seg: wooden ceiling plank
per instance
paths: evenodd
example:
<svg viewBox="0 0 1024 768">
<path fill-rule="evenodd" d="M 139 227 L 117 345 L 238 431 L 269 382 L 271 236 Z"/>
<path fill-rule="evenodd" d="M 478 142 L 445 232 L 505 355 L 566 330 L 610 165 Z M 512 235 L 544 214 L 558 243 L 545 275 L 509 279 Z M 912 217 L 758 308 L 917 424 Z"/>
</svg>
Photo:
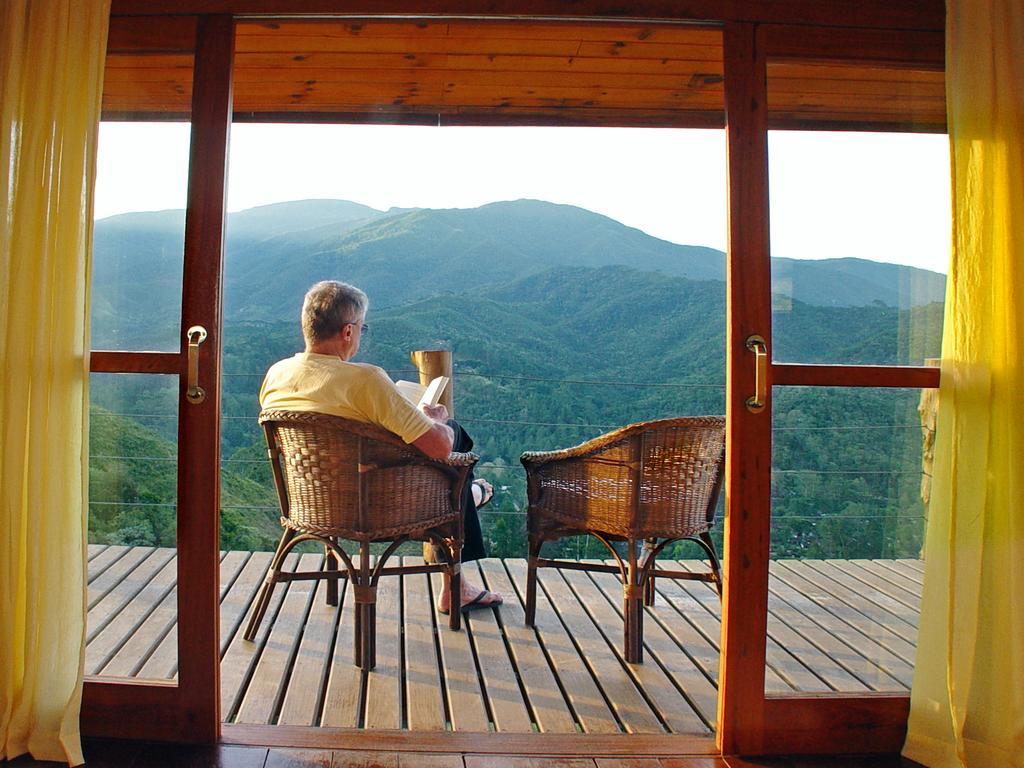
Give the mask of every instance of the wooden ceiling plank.
<svg viewBox="0 0 1024 768">
<path fill-rule="evenodd" d="M 329 70 L 341 73 L 356 70 L 385 70 L 415 72 L 421 70 L 437 70 L 453 72 L 541 72 L 559 71 L 598 74 L 625 74 L 690 75 L 694 72 L 722 74 L 722 61 L 717 57 L 668 60 L 636 60 L 611 57 L 605 58 L 449 55 L 431 54 L 410 59 L 400 54 L 321 54 L 294 57 L 289 54 L 261 54 L 244 54 L 236 59 L 236 70 L 265 69 L 291 70 L 298 76 L 309 70 Z"/>
<path fill-rule="evenodd" d="M 106 60 L 106 67 L 107 71 L 117 70 L 122 71 L 143 70 L 147 69 L 158 70 L 179 70 L 192 68 L 192 56 L 187 54 L 156 54 L 148 55 L 113 53 L 108 53 Z"/>
<path fill-rule="evenodd" d="M 119 17 L 111 18 L 109 26 L 107 48 L 108 53 L 138 53 L 194 52 L 196 43 L 197 18 L 193 16 L 166 16 L 164 17 Z"/>
<path fill-rule="evenodd" d="M 890 68 L 861 66 L 814 64 L 788 64 L 778 63 L 768 67 L 769 88 L 774 80 L 788 79 L 809 81 L 822 80 L 860 80 L 878 82 L 897 82 L 908 81 L 926 83 L 944 83 L 944 74 L 940 72 L 902 68 Z"/>
<path fill-rule="evenodd" d="M 564 105 L 569 104 L 588 106 L 603 105 L 661 107 L 695 101 L 712 106 L 720 104 L 721 96 L 716 93 L 615 90 L 605 90 L 594 88 L 570 88 L 557 86 L 528 89 L 509 87 L 503 89 L 467 86 L 444 91 L 444 102 L 468 106 L 487 104 L 498 106 Z M 266 83 L 263 88 L 253 88 L 250 93 L 240 89 L 236 93 L 236 109 L 246 111 L 272 107 L 276 99 L 281 99 L 283 104 L 308 103 L 320 103 L 345 107 L 349 110 L 368 109 L 387 104 L 422 104 L 437 103 L 437 94 L 421 92 L 417 87 L 397 88 L 387 93 L 372 84 L 364 85 L 355 84 L 343 91 L 331 92 L 308 86 L 300 90 L 288 83 Z M 155 86 L 146 92 L 159 92 L 160 88 Z"/>
<path fill-rule="evenodd" d="M 370 69 L 338 71 L 329 69 L 309 69 L 299 72 L 270 68 L 250 68 L 238 72 L 235 82 L 241 88 L 246 84 L 271 82 L 316 85 L 321 88 L 343 90 L 353 83 L 389 85 L 418 85 L 422 87 L 442 86 L 459 87 L 467 86 L 500 88 L 508 86 L 528 88 L 550 86 L 554 84 L 580 88 L 585 87 L 634 90 L 656 90 L 660 91 L 721 89 L 720 81 L 706 80 L 703 73 L 690 72 L 680 75 L 666 75 L 641 73 L 623 74 L 602 74 L 568 71 L 455 72 L 423 69 L 415 72 Z M 148 73 L 140 79 L 156 80 L 160 72 Z M 129 80 L 126 73 L 119 78 Z"/>
<path fill-rule="evenodd" d="M 328 36 L 306 36 L 276 35 L 239 41 L 237 53 L 282 52 L 295 55 L 336 52 L 423 54 L 473 53 L 483 55 L 512 54 L 528 55 L 569 56 L 577 55 L 580 43 L 574 40 L 542 40 L 538 41 L 453 39 L 440 37 L 399 36 L 391 37 L 367 37 L 351 36 L 341 40 Z"/>
<path fill-rule="evenodd" d="M 852 27 L 939 30 L 944 29 L 945 9 L 943 0 L 829 0 L 774 0 L 770 4 L 760 0 L 686 0 L 633 0 L 625 7 L 620 0 L 578 0 L 570 4 L 561 0 L 491 0 L 484 5 L 477 0 L 367 0 L 342 4 L 335 0 L 112 0 L 111 13 L 116 16 L 195 13 L 231 13 L 242 16 L 257 15 L 300 16 L 338 13 L 339 9 L 352 16 L 390 15 L 443 16 L 554 17 L 559 18 L 606 17 L 619 20 L 624 16 L 640 19 L 673 19 L 707 21 L 734 21 Z"/>
<path fill-rule="evenodd" d="M 550 21 L 540 25 L 520 21 L 498 20 L 485 21 L 471 20 L 418 20 L 400 21 L 367 19 L 348 21 L 329 20 L 311 21 L 242 22 L 238 26 L 239 39 L 277 34 L 320 36 L 327 34 L 341 38 L 353 35 L 364 37 L 408 37 L 413 30 L 417 35 L 466 39 L 564 40 L 571 39 L 612 42 L 621 40 L 686 43 L 721 47 L 721 32 L 718 28 L 676 23 L 640 22 L 628 24 L 606 21 L 580 22 Z"/>
<path fill-rule="evenodd" d="M 766 25 L 766 42 L 769 58 L 769 68 L 779 59 L 806 60 L 856 61 L 862 66 L 868 62 L 892 67 L 907 66 L 940 71 L 944 71 L 944 33 L 940 31 L 900 31 L 861 29 L 817 29 L 810 32 L 804 27 L 777 25 Z"/>
</svg>

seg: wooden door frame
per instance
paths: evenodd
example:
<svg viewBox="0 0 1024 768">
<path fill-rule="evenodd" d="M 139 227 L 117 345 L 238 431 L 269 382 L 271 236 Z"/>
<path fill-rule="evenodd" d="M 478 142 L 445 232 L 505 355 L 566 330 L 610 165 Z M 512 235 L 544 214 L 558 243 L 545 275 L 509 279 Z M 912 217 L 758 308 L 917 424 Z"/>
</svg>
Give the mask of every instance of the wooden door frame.
<svg viewBox="0 0 1024 768">
<path fill-rule="evenodd" d="M 727 400 L 729 455 L 727 466 L 726 583 L 743 587 L 725 590 L 718 739 L 724 754 L 848 751 L 852 742 L 861 751 L 898 751 L 906 721 L 907 696 L 766 696 L 764 691 L 770 506 L 770 406 L 763 414 L 747 414 L 744 401 L 753 391 L 753 364 L 744 340 L 754 332 L 771 341 L 767 155 L 766 72 L 767 58 L 842 58 L 898 66 L 941 66 L 941 3 L 917 10 L 882 0 L 862 0 L 831 8 L 813 0 L 797 0 L 775 13 L 756 0 L 735 3 L 701 0 L 684 8 L 668 0 L 637 2 L 634 19 L 723 22 L 729 182 L 729 264 L 727 272 Z M 191 324 L 203 324 L 212 335 L 202 349 L 201 368 L 210 399 L 202 406 L 180 404 L 180 439 L 187 448 L 178 469 L 197 473 L 202 482 L 179 484 L 179 631 L 180 684 L 86 682 L 82 731 L 94 735 L 210 742 L 220 737 L 217 578 L 218 568 L 219 422 L 210 416 L 219 409 L 225 163 L 230 122 L 234 13 L 263 16 L 336 13 L 342 4 L 325 0 L 176 0 L 113 0 L 113 13 L 121 18 L 150 15 L 162 28 L 136 21 L 126 26 L 143 34 L 126 42 L 145 50 L 188 50 L 195 34 L 192 149 L 186 236 L 186 272 L 182 332 Z M 769 365 L 770 384 L 905 386 L 937 386 L 938 370 L 878 366 Z M 551 15 L 622 20 L 620 5 L 584 0 L 568 10 L 562 2 L 502 0 L 483 15 L 528 17 Z M 93 371 L 175 373 L 185 379 L 186 354 L 102 352 L 93 354 Z M 428 1 L 410 5 L 398 0 L 373 1 L 342 10 L 366 16 L 394 13 L 481 15 L 477 3 Z"/>
<path fill-rule="evenodd" d="M 719 706 L 718 740 L 723 753 L 748 755 L 841 753 L 856 745 L 856 752 L 898 753 L 905 737 L 910 697 L 905 694 L 765 694 L 772 441 L 772 386 L 907 387 L 939 387 L 939 369 L 930 367 L 898 366 L 804 365 L 768 362 L 767 405 L 759 414 L 747 411 L 746 400 L 754 391 L 754 361 L 744 342 L 753 333 L 766 339 L 770 362 L 772 343 L 769 185 L 767 145 L 767 65 L 770 60 L 852 60 L 941 71 L 945 63 L 934 33 L 913 33 L 901 51 L 907 33 L 872 30 L 854 33 L 833 31 L 810 35 L 806 28 L 732 22 L 725 25 L 724 53 L 729 183 L 729 237 L 727 279 L 727 409 L 728 453 L 726 473 L 725 588 Z"/>
<path fill-rule="evenodd" d="M 233 19 L 225 15 L 201 16 L 196 27 L 188 193 L 186 207 L 181 340 L 191 325 L 203 325 L 210 334 L 200 348 L 199 381 L 207 396 L 201 404 L 191 404 L 186 397 L 188 361 L 185 341 L 179 353 L 98 352 L 91 355 L 91 371 L 117 373 L 165 373 L 179 376 L 177 522 L 178 683 L 87 679 L 83 690 L 82 731 L 88 735 L 211 743 L 220 738 L 219 655 L 219 557 L 221 316 L 228 145 L 232 109 Z"/>
</svg>

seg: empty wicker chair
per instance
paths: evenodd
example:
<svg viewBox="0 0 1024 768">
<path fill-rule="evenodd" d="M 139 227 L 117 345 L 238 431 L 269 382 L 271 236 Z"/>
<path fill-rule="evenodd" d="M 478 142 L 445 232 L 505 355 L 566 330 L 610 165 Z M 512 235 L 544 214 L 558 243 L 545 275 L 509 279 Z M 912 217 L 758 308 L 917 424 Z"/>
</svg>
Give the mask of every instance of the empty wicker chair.
<svg viewBox="0 0 1024 768">
<path fill-rule="evenodd" d="M 628 662 L 642 662 L 643 634 L 643 604 L 654 604 L 654 578 L 697 579 L 713 583 L 721 597 L 721 579 L 719 561 L 708 532 L 713 523 L 722 481 L 726 424 L 723 417 L 693 417 L 656 420 L 627 426 L 566 450 L 524 453 L 521 458 L 527 473 L 529 551 L 526 612 L 526 624 L 534 625 L 538 567 L 556 567 L 619 573 L 624 589 L 624 653 Z M 614 565 L 541 559 L 540 548 L 545 541 L 588 533 L 603 542 L 618 564 Z M 711 564 L 709 573 L 657 569 L 655 558 L 667 544 L 683 539 L 696 541 L 705 551 Z M 616 541 L 626 541 L 625 558 L 611 544 Z"/>
<path fill-rule="evenodd" d="M 444 461 L 435 461 L 380 427 L 320 413 L 266 410 L 258 418 L 265 432 L 285 529 L 250 618 L 244 638 L 253 640 L 268 606 L 276 582 L 328 578 L 327 603 L 338 605 L 338 579 L 347 577 L 355 604 L 354 663 L 367 671 L 375 666 L 375 605 L 377 581 L 381 575 L 447 571 L 450 577 L 452 605 L 459 605 L 461 552 L 463 540 L 461 496 L 468 474 L 478 458 L 472 454 L 452 454 Z M 429 541 L 444 555 L 444 563 L 393 567 L 384 567 L 388 558 L 404 541 Z M 296 544 L 310 539 L 323 543 L 326 555 L 323 571 L 282 572 L 283 559 Z M 339 546 L 342 539 L 359 543 L 359 558 L 357 563 Z M 370 543 L 388 542 L 371 567 Z M 449 613 L 449 627 L 454 631 L 460 628 L 460 611 Z"/>
</svg>

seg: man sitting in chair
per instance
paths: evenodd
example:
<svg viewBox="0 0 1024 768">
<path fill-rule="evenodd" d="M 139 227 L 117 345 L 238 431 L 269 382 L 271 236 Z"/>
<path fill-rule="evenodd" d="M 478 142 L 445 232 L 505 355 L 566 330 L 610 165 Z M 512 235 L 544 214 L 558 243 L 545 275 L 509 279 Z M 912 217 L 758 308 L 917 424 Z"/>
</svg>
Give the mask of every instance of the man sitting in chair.
<svg viewBox="0 0 1024 768">
<path fill-rule="evenodd" d="M 381 426 L 434 459 L 445 459 L 452 451 L 469 452 L 474 442 L 456 421 L 449 419 L 445 405 L 417 407 L 402 395 L 382 368 L 368 364 L 350 362 L 358 351 L 362 334 L 369 331 L 365 319 L 369 298 L 360 289 L 342 282 L 324 280 L 311 287 L 305 296 L 301 319 L 306 351 L 274 364 L 267 373 L 260 392 L 260 402 L 263 409 L 281 409 L 325 413 Z M 463 563 L 486 556 L 476 509 L 490 501 L 493 488 L 483 479 L 474 480 L 471 474 L 462 498 L 464 530 Z M 462 611 L 502 604 L 502 596 L 471 583 L 464 573 L 461 581 Z M 438 610 L 446 614 L 450 611 L 447 573 L 438 598 Z"/>
</svg>

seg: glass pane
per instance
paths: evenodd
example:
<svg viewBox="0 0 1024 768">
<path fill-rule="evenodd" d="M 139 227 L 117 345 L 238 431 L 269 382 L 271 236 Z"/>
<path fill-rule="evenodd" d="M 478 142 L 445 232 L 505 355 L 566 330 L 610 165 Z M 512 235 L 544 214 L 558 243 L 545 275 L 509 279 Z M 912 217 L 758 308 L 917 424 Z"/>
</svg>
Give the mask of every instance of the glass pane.
<svg viewBox="0 0 1024 768">
<path fill-rule="evenodd" d="M 801 132 L 773 132 L 769 134 L 774 360 L 782 362 L 858 364 L 920 365 L 939 355 L 950 232 L 948 139 L 941 135 Z"/>
<path fill-rule="evenodd" d="M 92 349 L 178 351 L 180 334 L 185 206 L 189 157 L 190 123 L 107 123 L 100 124 L 92 280 Z"/>
<path fill-rule="evenodd" d="M 921 583 L 921 557 L 930 471 L 929 439 L 936 394 L 929 390 L 778 387 L 774 394 L 771 547 L 769 615 L 769 676 L 765 686 L 770 694 L 799 691 L 906 692 L 911 684 Z"/>
<path fill-rule="evenodd" d="M 110 677 L 173 678 L 177 667 L 176 624 L 176 500 L 177 484 L 178 376 L 166 375 L 112 374 L 93 373 L 90 377 L 88 628 L 87 633 L 86 674 Z"/>
<path fill-rule="evenodd" d="M 357 362 L 381 365 L 393 378 L 416 379 L 409 353 L 418 349 L 451 349 L 454 361 L 455 415 L 474 438 L 478 474 L 496 487 L 493 500 L 480 511 L 489 557 L 464 568 L 467 579 L 522 601 L 520 569 L 526 551 L 526 479 L 519 457 L 523 451 L 568 447 L 629 423 L 680 415 L 724 413 L 726 191 L 722 130 L 242 124 L 233 127 L 226 274 L 222 421 L 222 694 L 227 722 L 375 726 L 418 730 L 431 706 L 419 681 L 460 674 L 450 662 L 453 633 L 430 631 L 443 625 L 425 578 L 380 579 L 377 652 L 392 647 L 393 675 L 405 681 L 404 703 L 377 696 L 373 679 L 358 702 L 348 693 L 351 668 L 352 594 L 342 595 L 340 610 L 326 607 L 322 587 L 297 582 L 278 592 L 251 645 L 240 638 L 246 607 L 280 536 L 279 511 L 257 422 L 260 381 L 273 363 L 303 350 L 298 317 L 304 294 L 319 279 L 345 280 L 367 291 L 372 333 L 362 336 Z M 459 60 L 443 109 L 450 110 L 471 85 L 484 100 L 504 89 L 487 83 L 487 57 L 476 57 L 470 49 L 490 46 L 485 34 L 504 33 L 502 45 L 522 47 L 520 86 L 548 79 L 535 70 L 555 57 L 531 57 L 528 30 L 485 25 L 462 34 L 458 24 L 239 24 L 236 97 L 258 109 L 266 87 L 294 92 L 298 73 L 322 69 L 325 55 L 340 65 L 314 82 L 297 82 L 303 92 L 288 108 L 357 111 L 371 101 L 399 111 L 422 109 L 436 89 L 395 101 L 387 89 L 423 73 L 387 71 L 379 84 L 353 81 L 363 60 L 389 61 L 397 70 L 424 59 L 372 50 L 401 28 L 403 45 L 455 46 L 469 61 Z M 678 732 L 714 728 L 719 626 L 718 597 L 707 584 L 666 585 L 646 636 L 658 646 L 649 652 L 650 668 L 664 669 L 667 699 L 645 692 L 635 705 L 611 704 L 604 727 L 632 731 L 662 727 Z M 653 81 L 666 86 L 665 99 L 694 100 L 721 114 L 720 32 L 702 32 L 694 45 L 662 40 L 663 26 L 651 33 L 614 31 L 627 42 L 604 46 L 613 79 L 629 88 L 596 97 L 653 99 Z M 556 619 L 546 622 L 528 651 L 544 666 L 545 643 L 577 653 L 567 632 L 587 626 L 586 650 L 572 662 L 604 670 L 621 670 L 623 595 L 612 574 L 548 583 L 550 609 L 572 613 L 569 631 Z M 545 554 L 573 559 L 608 558 L 609 552 L 593 537 L 546 544 Z M 482 674 L 508 665 L 499 629 L 475 647 Z M 628 51 L 659 41 L 657 58 L 626 62 Z M 681 544 L 662 554 L 692 564 L 703 553 Z M 460 712 L 436 727 L 471 731 Z M 662 69 L 638 92 L 637 68 Z M 571 715 L 552 730 L 577 732 Z M 282 62 L 265 84 L 267 62 Z M 281 649 L 295 649 L 291 671 Z M 545 28 L 545 46 L 562 44 Z M 594 109 L 616 109 L 622 104 L 595 102 Z M 302 555 L 315 567 L 322 551 Z M 419 544 L 397 554 L 420 555 Z M 536 95 L 516 108 L 536 107 Z"/>
</svg>

